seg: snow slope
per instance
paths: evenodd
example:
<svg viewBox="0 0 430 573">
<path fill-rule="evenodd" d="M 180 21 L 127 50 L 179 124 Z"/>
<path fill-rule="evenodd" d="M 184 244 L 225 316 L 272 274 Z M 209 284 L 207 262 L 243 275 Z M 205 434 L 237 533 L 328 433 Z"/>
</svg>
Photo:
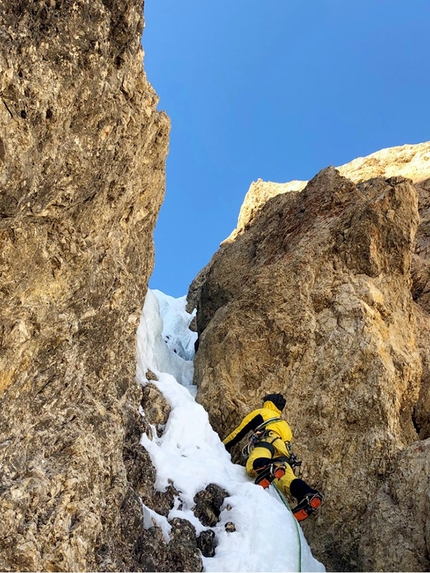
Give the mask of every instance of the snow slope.
<svg viewBox="0 0 430 573">
<path fill-rule="evenodd" d="M 156 373 L 160 381 L 153 382 L 164 395 L 172 410 L 162 436 L 150 440 L 145 433 L 140 441 L 149 453 L 156 470 L 156 490 L 164 491 L 171 479 L 180 494 L 167 519 L 144 507 L 145 527 L 151 527 L 154 518 L 168 540 L 170 529 L 169 520 L 176 516 L 188 519 L 195 527 L 198 533 L 206 529 L 192 513 L 194 495 L 211 483 L 215 483 L 227 490 L 230 495 L 225 501 L 218 524 L 214 527 L 217 543 L 215 557 L 203 559 L 204 571 L 255 571 L 325 571 L 324 566 L 314 559 L 299 525 L 272 488 L 265 490 L 253 484 L 242 466 L 233 464 L 218 435 L 210 425 L 207 412 L 194 399 L 196 390 L 192 383 L 195 334 L 188 328 L 192 318 L 185 310 L 186 296 L 176 299 L 160 292 L 148 290 L 138 332 L 138 350 L 137 379 L 142 384 L 146 384 L 145 372 L 149 369 Z M 230 533 L 224 528 L 227 522 L 234 522 L 236 531 Z"/>
</svg>

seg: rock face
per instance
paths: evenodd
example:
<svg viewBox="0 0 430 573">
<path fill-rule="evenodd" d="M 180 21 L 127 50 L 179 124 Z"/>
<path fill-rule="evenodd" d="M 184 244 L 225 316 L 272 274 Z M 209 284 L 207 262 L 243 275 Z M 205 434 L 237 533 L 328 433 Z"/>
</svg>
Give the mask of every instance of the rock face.
<svg viewBox="0 0 430 573">
<path fill-rule="evenodd" d="M 400 146 L 382 150 L 365 157 L 358 158 L 337 168 L 340 174 L 357 183 L 377 177 L 403 176 L 414 181 L 421 181 L 430 175 L 430 143 L 426 142 L 422 144 Z M 226 241 L 232 240 L 253 220 L 267 200 L 277 195 L 293 191 L 302 191 L 309 182 L 297 180 L 285 183 L 264 182 L 260 179 L 251 184 L 240 210 L 237 227 Z"/>
<path fill-rule="evenodd" d="M 360 547 L 363 566 L 365 570 L 374 571 L 388 570 L 386 552 L 389 547 L 390 562 L 395 564 L 398 571 L 429 571 L 429 563 L 430 535 L 429 537 L 430 514 L 429 478 L 430 474 L 430 439 L 410 445 L 399 457 L 395 465 L 394 470 L 369 506 L 365 519 L 367 527 L 363 534 Z"/>
<path fill-rule="evenodd" d="M 169 122 L 165 115 L 156 111 L 157 99 L 142 70 L 143 0 L 52 0 L 37 2 L 0 0 L 1 73 L 0 80 L 0 295 L 1 299 L 0 410 L 0 506 L 1 570 L 140 570 L 144 568 L 141 506 L 136 491 L 136 464 L 149 464 L 135 449 L 140 437 L 138 410 L 141 394 L 135 382 L 135 352 L 136 328 L 153 264 L 152 230 L 163 198 Z"/>
<path fill-rule="evenodd" d="M 426 491 L 428 448 L 417 441 L 429 436 L 429 306 L 428 208 L 430 193 L 430 144 L 380 152 L 381 162 L 372 157 L 359 160 L 362 175 L 356 161 L 338 170 L 331 167 L 322 171 L 300 191 L 279 192 L 279 186 L 271 186 L 277 192 L 270 198 L 253 193 L 257 201 L 248 203 L 246 220 L 222 246 L 189 290 L 198 302 L 199 349 L 195 361 L 195 380 L 199 387 L 198 400 L 208 409 L 212 424 L 223 437 L 253 408 L 259 406 L 263 395 L 277 390 L 287 395 L 286 417 L 294 429 L 296 450 L 303 461 L 303 477 L 325 494 L 325 502 L 320 512 L 303 526 L 315 556 L 330 570 L 420 570 L 429 566 L 428 553 L 421 559 L 399 557 L 401 552 L 387 547 L 388 531 L 397 524 L 386 525 L 386 492 L 398 487 L 390 499 L 397 520 L 412 531 L 407 540 L 412 550 L 420 551 L 429 541 L 430 520 L 426 495 L 413 502 L 415 521 L 410 516 L 411 501 L 402 499 L 402 492 L 412 491 L 414 485 Z M 404 452 L 421 469 L 417 474 L 399 470 Z M 407 165 L 398 174 L 394 164 L 412 164 L 420 158 L 421 170 L 412 170 L 414 181 L 406 177 Z"/>
</svg>

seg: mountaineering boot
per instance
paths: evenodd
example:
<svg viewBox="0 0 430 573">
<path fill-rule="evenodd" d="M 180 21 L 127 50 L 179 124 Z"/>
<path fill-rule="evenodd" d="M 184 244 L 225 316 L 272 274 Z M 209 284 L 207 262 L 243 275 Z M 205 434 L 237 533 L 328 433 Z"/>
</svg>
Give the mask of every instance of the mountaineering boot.
<svg viewBox="0 0 430 573">
<path fill-rule="evenodd" d="M 271 478 L 270 466 L 265 466 L 257 471 L 257 476 L 255 479 L 254 483 L 261 486 L 265 489 L 269 487 L 271 482 L 274 478 Z"/>
<path fill-rule="evenodd" d="M 281 479 L 285 474 L 285 464 L 283 463 L 279 463 L 281 464 L 274 464 L 273 475 L 275 479 Z"/>
<path fill-rule="evenodd" d="M 323 496 L 318 492 L 307 494 L 301 501 L 292 511 L 297 521 L 302 521 L 308 517 L 322 505 Z"/>
<path fill-rule="evenodd" d="M 255 479 L 254 483 L 261 486 L 265 489 L 268 488 L 274 479 L 279 479 L 285 475 L 285 465 L 282 461 L 281 463 L 273 463 L 267 466 L 262 467 L 257 470 L 257 476 Z"/>
</svg>

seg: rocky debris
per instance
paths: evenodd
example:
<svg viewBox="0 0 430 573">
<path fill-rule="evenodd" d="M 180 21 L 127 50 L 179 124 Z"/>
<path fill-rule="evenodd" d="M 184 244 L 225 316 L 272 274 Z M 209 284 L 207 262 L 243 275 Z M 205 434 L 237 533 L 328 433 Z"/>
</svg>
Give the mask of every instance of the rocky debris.
<svg viewBox="0 0 430 573">
<path fill-rule="evenodd" d="M 202 571 L 203 567 L 200 550 L 197 543 L 197 537 L 195 528 L 189 521 L 179 518 L 173 518 L 171 522 L 172 528 L 170 536 L 171 538 L 168 548 L 170 557 L 171 567 L 168 571 Z"/>
<path fill-rule="evenodd" d="M 172 527 L 170 534 L 170 540 L 166 541 L 159 527 L 152 527 L 144 531 L 140 548 L 142 568 L 143 571 L 181 571 L 200 572 L 203 568 L 201 553 L 197 543 L 196 532 L 194 526 L 186 519 L 175 518 L 170 522 Z"/>
<path fill-rule="evenodd" d="M 204 526 L 214 526 L 218 523 L 222 505 L 223 505 L 225 498 L 230 496 L 226 490 L 215 484 L 209 484 L 205 489 L 197 493 L 194 498 L 195 506 L 193 510 L 194 514 L 201 522 Z"/>
<path fill-rule="evenodd" d="M 430 469 L 430 440 L 415 443 L 401 453 L 396 461 L 393 471 L 370 504 L 365 519 L 367 526 L 360 541 L 360 552 L 363 569 L 369 571 L 430 571 L 430 497 L 429 493 Z"/>
<path fill-rule="evenodd" d="M 210 529 L 201 532 L 197 540 L 197 545 L 202 553 L 203 557 L 214 557 L 215 553 L 216 546 L 217 546 L 215 538 L 215 532 Z"/>
<path fill-rule="evenodd" d="M 143 532 L 142 537 L 142 561 L 145 571 L 201 571 L 203 567 L 202 556 L 213 557 L 217 546 L 215 532 L 208 527 L 218 524 L 220 512 L 224 500 L 229 494 L 220 487 L 214 484 L 209 484 L 206 489 L 197 493 L 194 499 L 196 506 L 193 512 L 208 529 L 203 530 L 198 536 L 194 527 L 188 520 L 175 517 L 169 521 L 171 526 L 170 539 L 166 541 L 161 530 L 156 524 Z M 181 495 L 171 485 L 166 492 L 159 494 L 158 505 L 154 495 L 143 500 L 146 506 L 167 517 L 173 506 L 173 496 L 177 497 Z M 162 506 L 169 497 L 170 492 L 172 502 L 169 508 Z"/>
<path fill-rule="evenodd" d="M 174 504 L 174 497 L 179 493 L 171 484 L 162 492 L 155 490 L 154 485 L 156 477 L 156 472 L 148 453 L 139 443 L 142 433 L 150 433 L 150 428 L 145 418 L 140 418 L 139 422 L 132 426 L 130 425 L 129 430 L 125 437 L 125 443 L 123 451 L 123 460 L 127 475 L 128 481 L 134 492 L 137 493 L 141 500 L 145 505 L 159 514 L 167 517 Z M 142 515 L 140 509 L 138 514 Z"/>
<path fill-rule="evenodd" d="M 140 561 L 142 567 L 141 571 L 169 571 L 173 570 L 169 566 L 169 561 L 168 544 L 164 537 L 160 527 L 152 527 L 143 531 L 143 536 L 141 544 L 141 553 L 142 557 Z"/>
<path fill-rule="evenodd" d="M 151 381 L 158 381 L 159 379 L 157 375 L 155 373 L 148 369 L 145 375 L 146 380 Z"/>
<path fill-rule="evenodd" d="M 171 411 L 170 406 L 159 389 L 154 385 L 149 383 L 142 387 L 142 397 L 141 406 L 144 414 L 140 419 L 140 424 L 134 425 L 134 438 L 127 442 L 133 444 L 126 450 L 128 457 L 125 461 L 128 472 L 128 478 L 131 483 L 145 505 L 160 515 L 167 517 L 174 504 L 174 499 L 178 492 L 171 483 L 163 492 L 155 490 L 154 485 L 156 477 L 156 473 L 148 453 L 139 443 L 141 437 L 144 432 L 152 439 L 154 427 L 158 437 L 161 436 Z"/>
<path fill-rule="evenodd" d="M 421 214 L 426 208 L 428 174 L 413 170 L 416 184 L 396 173 L 374 158 L 360 163 L 380 169 L 382 164 L 384 176 L 368 178 L 368 169 L 362 178 L 354 167 L 357 184 L 330 167 L 322 171 L 300 191 L 282 192 L 265 201 L 234 239 L 225 241 L 204 271 L 205 278 L 195 292 L 198 310 L 199 351 L 195 360 L 195 381 L 199 388 L 197 398 L 209 412 L 213 426 L 223 438 L 268 392 L 279 391 L 287 397 L 286 417 L 295 432 L 295 448 L 303 461 L 303 478 L 325 494 L 325 502 L 319 513 L 302 524 L 315 556 L 331 570 L 359 570 L 365 567 L 359 543 L 368 525 L 368 509 L 391 474 L 399 455 L 426 433 L 429 397 L 427 344 L 428 316 L 425 301 L 426 281 L 412 283 L 412 258 L 424 267 L 428 264 L 426 226 L 418 228 L 418 196 Z M 401 156 L 397 164 L 409 164 L 420 157 L 419 165 L 427 166 L 429 143 L 414 149 L 409 146 L 378 155 L 382 158 Z M 393 570 L 401 570 L 401 563 L 391 559 Z M 422 327 L 417 337 L 417 321 Z M 378 521 L 383 528 L 383 512 Z M 237 447 L 234 459 L 239 460 Z"/>
<path fill-rule="evenodd" d="M 142 570 L 142 524 L 138 490 L 140 481 L 150 480 L 150 465 L 144 453 L 137 450 L 143 422 L 138 412 L 142 392 L 135 381 L 136 329 L 153 265 L 153 230 L 164 193 L 169 119 L 156 110 L 157 98 L 142 70 L 143 0 L 69 0 L 38 2 L 0 0 L 0 25 L 2 41 L 0 87 L 0 325 L 0 465 L 1 477 L 0 504 L 1 570 Z M 142 478 L 143 467 L 148 467 L 148 478 Z"/>
<path fill-rule="evenodd" d="M 227 522 L 225 525 L 225 530 L 228 532 L 234 532 L 236 531 L 236 527 L 234 523 L 232 522 Z"/>
<path fill-rule="evenodd" d="M 199 536 L 195 539 L 196 546 L 205 557 L 214 557 L 217 544 L 214 531 L 209 528 L 216 525 L 219 521 L 222 506 L 226 497 L 229 497 L 228 492 L 224 489 L 216 484 L 209 484 L 205 489 L 200 491 L 195 495 L 194 500 L 195 506 L 193 510 L 194 514 L 207 529 L 202 531 Z M 172 520 L 172 525 L 175 523 L 178 528 L 177 543 L 181 540 L 184 546 L 188 548 L 186 551 L 190 556 L 194 555 L 194 538 L 190 532 L 195 531 L 194 527 L 185 520 Z M 172 540 L 169 545 L 169 550 L 175 554 L 175 541 L 172 546 Z M 168 569 L 171 570 L 198 570 L 199 569 Z M 180 543 L 179 545 L 180 551 L 182 551 Z"/>
</svg>

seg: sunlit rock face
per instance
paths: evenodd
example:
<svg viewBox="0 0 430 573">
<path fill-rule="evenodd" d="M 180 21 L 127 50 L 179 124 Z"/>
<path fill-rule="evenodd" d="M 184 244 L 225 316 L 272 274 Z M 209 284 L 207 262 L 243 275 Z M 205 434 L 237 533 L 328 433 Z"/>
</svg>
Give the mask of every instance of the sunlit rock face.
<svg viewBox="0 0 430 573">
<path fill-rule="evenodd" d="M 283 392 L 287 399 L 285 415 L 294 429 L 296 449 L 303 462 L 303 477 L 326 494 L 322 510 L 303 525 L 315 556 L 331 570 L 367 570 L 372 566 L 386 570 L 405 570 L 406 560 L 398 560 L 399 552 L 390 551 L 385 530 L 383 504 L 374 504 L 406 448 L 413 458 L 413 444 L 429 436 L 429 401 L 428 208 L 430 193 L 430 144 L 414 147 L 403 148 L 380 151 L 385 167 L 371 158 L 358 161 L 364 170 L 361 175 L 356 161 L 340 169 L 326 168 L 300 190 L 272 187 L 277 193 L 248 206 L 249 217 L 221 247 L 190 289 L 198 307 L 199 348 L 195 360 L 195 380 L 199 387 L 198 399 L 209 411 L 213 425 L 223 437 L 237 424 L 243 415 L 261 404 L 261 397 L 270 392 Z M 419 536 L 422 547 L 429 530 L 425 503 L 416 502 L 416 512 L 421 514 L 419 526 L 402 513 L 404 526 L 418 528 L 411 538 L 412 545 Z M 421 171 L 413 170 L 412 181 L 404 169 L 396 176 L 396 165 L 411 163 L 421 154 Z M 367 557 L 375 549 L 387 555 L 383 564 Z M 411 560 L 411 570 L 422 570 L 423 563 Z M 360 543 L 372 520 L 373 525 L 360 550 Z M 402 473 L 406 481 L 411 474 Z M 427 531 L 421 524 L 427 520 Z"/>
<path fill-rule="evenodd" d="M 430 178 L 430 141 L 421 144 L 400 146 L 381 150 L 365 157 L 358 158 L 337 168 L 340 174 L 356 183 L 379 177 L 388 178 L 394 176 L 402 176 L 417 182 Z M 308 182 L 296 180 L 285 183 L 265 182 L 260 179 L 251 184 L 240 210 L 237 226 L 227 241 L 235 238 L 253 220 L 267 200 L 277 195 L 293 191 L 302 191 Z"/>
<path fill-rule="evenodd" d="M 169 120 L 156 110 L 157 97 L 143 74 L 141 40 L 143 25 L 143 0 L 62 0 L 42 2 L 0 0 L 1 71 L 0 80 L 0 270 L 1 274 L 0 437 L 1 496 L 0 501 L 0 570 L 139 570 L 142 566 L 142 517 L 140 503 L 133 485 L 137 455 L 132 446 L 139 442 L 138 408 L 141 394 L 135 381 L 136 328 L 153 264 L 152 233 L 164 192 Z"/>
</svg>

